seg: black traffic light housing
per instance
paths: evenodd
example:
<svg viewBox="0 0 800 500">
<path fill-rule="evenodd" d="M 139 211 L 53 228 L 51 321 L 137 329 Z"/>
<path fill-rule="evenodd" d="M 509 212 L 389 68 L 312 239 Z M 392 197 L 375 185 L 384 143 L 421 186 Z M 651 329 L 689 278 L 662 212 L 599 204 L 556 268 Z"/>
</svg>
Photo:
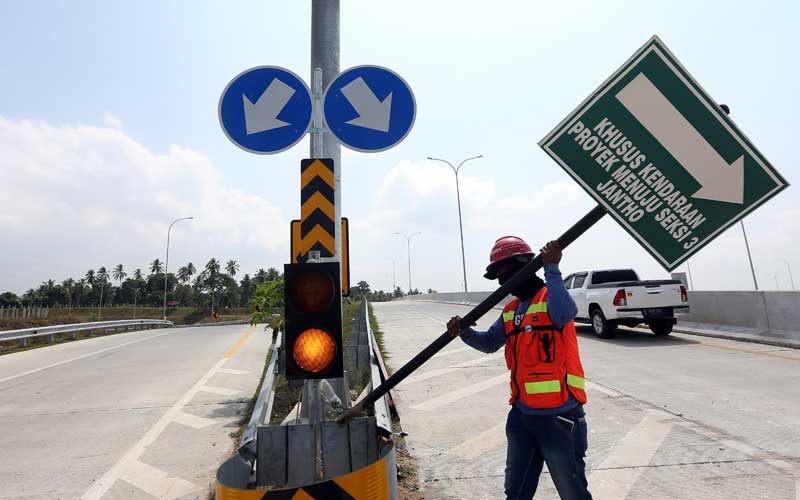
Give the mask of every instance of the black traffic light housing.
<svg viewBox="0 0 800 500">
<path fill-rule="evenodd" d="M 290 380 L 295 379 L 317 379 L 342 377 L 344 372 L 343 364 L 342 315 L 341 303 L 340 264 L 336 261 L 322 263 L 301 263 L 284 265 L 284 279 L 286 378 Z"/>
</svg>

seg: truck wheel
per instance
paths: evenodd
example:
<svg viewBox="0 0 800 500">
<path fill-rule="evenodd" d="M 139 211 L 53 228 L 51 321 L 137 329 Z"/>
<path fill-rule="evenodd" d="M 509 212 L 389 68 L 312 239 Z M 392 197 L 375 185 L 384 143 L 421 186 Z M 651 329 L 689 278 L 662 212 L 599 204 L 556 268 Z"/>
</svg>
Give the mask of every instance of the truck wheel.
<svg viewBox="0 0 800 500">
<path fill-rule="evenodd" d="M 657 336 L 665 336 L 671 333 L 673 329 L 673 323 L 667 320 L 659 320 L 657 321 L 653 321 L 647 324 L 652 332 Z"/>
<path fill-rule="evenodd" d="M 614 325 L 607 321 L 601 309 L 597 308 L 593 310 L 591 317 L 591 323 L 593 330 L 597 337 L 602 338 L 609 338 L 613 335 Z"/>
</svg>

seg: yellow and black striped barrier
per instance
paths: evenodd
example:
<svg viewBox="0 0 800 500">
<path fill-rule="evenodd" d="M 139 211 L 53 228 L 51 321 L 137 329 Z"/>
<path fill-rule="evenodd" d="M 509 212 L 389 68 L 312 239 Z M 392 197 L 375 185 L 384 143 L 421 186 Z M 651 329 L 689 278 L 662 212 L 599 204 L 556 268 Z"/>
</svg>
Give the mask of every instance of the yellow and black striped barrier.
<svg viewBox="0 0 800 500">
<path fill-rule="evenodd" d="M 396 475 L 393 444 L 382 458 L 363 468 L 345 475 L 329 480 L 297 487 L 269 489 L 248 489 L 231 486 L 232 483 L 246 482 L 249 475 L 249 465 L 237 455 L 226 462 L 219 470 L 217 474 L 216 499 L 221 500 L 390 500 L 392 488 L 396 491 Z"/>
</svg>

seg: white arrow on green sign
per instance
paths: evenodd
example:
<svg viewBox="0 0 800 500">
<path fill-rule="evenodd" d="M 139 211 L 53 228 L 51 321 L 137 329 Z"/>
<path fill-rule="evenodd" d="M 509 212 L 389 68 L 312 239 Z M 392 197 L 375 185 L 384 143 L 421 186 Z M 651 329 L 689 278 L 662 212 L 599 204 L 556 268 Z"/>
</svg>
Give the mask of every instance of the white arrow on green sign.
<svg viewBox="0 0 800 500">
<path fill-rule="evenodd" d="M 539 143 L 565 170 L 668 270 L 672 270 L 715 238 L 731 225 L 787 187 L 787 183 L 683 67 L 658 37 L 654 36 L 606 81 Z"/>
</svg>

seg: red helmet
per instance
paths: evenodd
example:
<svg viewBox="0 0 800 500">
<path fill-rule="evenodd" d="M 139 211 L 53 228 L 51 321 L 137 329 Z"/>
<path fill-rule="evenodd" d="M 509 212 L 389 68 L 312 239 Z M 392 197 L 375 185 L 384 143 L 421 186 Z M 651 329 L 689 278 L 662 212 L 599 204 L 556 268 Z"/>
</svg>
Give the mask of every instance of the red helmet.
<svg viewBox="0 0 800 500">
<path fill-rule="evenodd" d="M 496 240 L 490 254 L 490 262 L 486 269 L 485 277 L 488 279 L 496 279 L 497 277 L 493 269 L 494 265 L 499 262 L 514 257 L 524 255 L 533 255 L 533 252 L 528 244 L 520 238 L 515 236 L 505 236 Z"/>
</svg>

